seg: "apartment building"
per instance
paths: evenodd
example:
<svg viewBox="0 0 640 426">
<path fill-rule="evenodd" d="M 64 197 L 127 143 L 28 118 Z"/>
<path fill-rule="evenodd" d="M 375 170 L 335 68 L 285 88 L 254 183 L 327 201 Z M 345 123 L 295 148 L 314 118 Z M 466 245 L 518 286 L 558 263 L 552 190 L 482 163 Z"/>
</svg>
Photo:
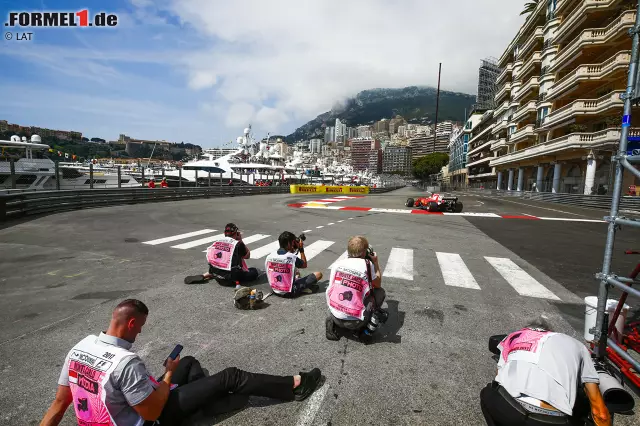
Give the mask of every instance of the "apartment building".
<svg viewBox="0 0 640 426">
<path fill-rule="evenodd" d="M 489 188 L 496 187 L 497 181 L 497 175 L 495 169 L 489 165 L 495 154 L 491 149 L 492 142 L 492 130 L 495 124 L 493 110 L 487 111 L 478 111 L 470 117 L 465 126 L 465 130 L 470 127 L 470 132 L 468 138 L 467 159 L 466 163 L 469 186 Z"/>
<path fill-rule="evenodd" d="M 401 172 L 405 175 L 410 175 L 412 170 L 412 161 L 411 148 L 407 146 L 393 146 L 387 145 L 384 149 L 382 160 L 382 170 L 384 173 Z"/>
<path fill-rule="evenodd" d="M 380 150 L 380 141 L 369 138 L 356 138 L 351 140 L 350 141 L 350 149 L 351 165 L 355 171 L 363 171 L 369 168 L 370 152 Z"/>
<path fill-rule="evenodd" d="M 369 163 L 368 168 L 369 172 L 376 174 L 382 173 L 382 149 L 376 149 L 369 152 Z"/>
<path fill-rule="evenodd" d="M 546 191 L 568 193 L 606 193 L 612 190 L 612 170 L 610 158 L 617 148 L 620 136 L 623 101 L 619 97 L 625 90 L 628 65 L 630 60 L 631 39 L 627 33 L 634 25 L 636 16 L 635 3 L 622 0 L 541 0 L 499 59 L 498 66 L 504 71 L 498 76 L 491 149 L 495 153 L 489 164 L 497 173 L 496 186 L 500 189 Z M 630 134 L 637 135 L 640 115 L 633 113 Z M 625 180 L 624 189 L 635 181 L 630 174 Z"/>
</svg>

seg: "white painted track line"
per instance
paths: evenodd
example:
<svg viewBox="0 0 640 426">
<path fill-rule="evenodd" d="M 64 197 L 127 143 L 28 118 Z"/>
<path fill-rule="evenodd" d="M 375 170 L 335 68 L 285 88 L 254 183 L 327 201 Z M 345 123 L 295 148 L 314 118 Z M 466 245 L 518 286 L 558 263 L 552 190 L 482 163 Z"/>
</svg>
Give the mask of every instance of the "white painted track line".
<svg viewBox="0 0 640 426">
<path fill-rule="evenodd" d="M 250 251 L 250 259 L 258 259 L 267 255 L 275 251 L 279 248 L 279 243 L 277 240 L 273 242 Z"/>
<path fill-rule="evenodd" d="M 480 286 L 479 286 L 464 262 L 459 254 L 455 253 L 448 253 L 436 252 L 436 254 L 445 284 L 451 286 L 480 290 Z"/>
<path fill-rule="evenodd" d="M 520 295 L 547 299 L 556 300 L 560 300 L 557 296 L 550 291 L 517 265 L 511 260 L 506 258 L 490 257 L 485 256 L 485 258 Z"/>
<path fill-rule="evenodd" d="M 187 233 L 181 234 L 149 241 L 143 242 L 143 244 L 156 245 L 164 243 L 192 237 L 209 233 L 215 232 L 215 229 L 206 229 Z"/>
<path fill-rule="evenodd" d="M 333 241 L 319 240 L 307 246 L 304 247 L 305 257 L 306 255 L 307 260 L 311 260 L 316 256 L 329 247 L 335 243 Z"/>
<path fill-rule="evenodd" d="M 219 234 L 215 235 L 212 235 L 208 237 L 196 240 L 181 244 L 170 247 L 180 249 L 187 249 L 208 244 L 220 238 L 224 237 L 224 234 Z"/>
<path fill-rule="evenodd" d="M 391 251 L 383 274 L 384 278 L 391 277 L 409 280 L 413 280 L 413 249 L 396 248 L 394 247 Z"/>
<path fill-rule="evenodd" d="M 327 269 L 333 269 L 333 268 L 337 263 L 338 262 L 342 260 L 347 258 L 348 256 L 348 252 L 346 251 L 342 253 L 339 258 L 330 265 Z"/>
</svg>

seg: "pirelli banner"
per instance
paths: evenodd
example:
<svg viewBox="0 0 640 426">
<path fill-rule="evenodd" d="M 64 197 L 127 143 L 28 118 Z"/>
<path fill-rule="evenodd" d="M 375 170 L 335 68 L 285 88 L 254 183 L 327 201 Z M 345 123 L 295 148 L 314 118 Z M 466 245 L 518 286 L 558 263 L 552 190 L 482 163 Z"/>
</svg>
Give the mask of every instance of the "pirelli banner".
<svg viewBox="0 0 640 426">
<path fill-rule="evenodd" d="M 369 186 L 326 186 L 304 185 L 290 185 L 290 193 L 302 194 L 306 193 L 313 194 L 369 194 Z"/>
</svg>

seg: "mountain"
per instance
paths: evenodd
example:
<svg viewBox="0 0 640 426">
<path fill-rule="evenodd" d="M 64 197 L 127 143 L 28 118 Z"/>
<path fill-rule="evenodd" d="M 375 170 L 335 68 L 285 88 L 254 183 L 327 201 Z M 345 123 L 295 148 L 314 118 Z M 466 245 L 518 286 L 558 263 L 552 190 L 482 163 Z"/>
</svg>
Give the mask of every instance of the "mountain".
<svg viewBox="0 0 640 426">
<path fill-rule="evenodd" d="M 422 87 L 412 86 L 399 89 L 374 89 L 362 91 L 354 97 L 324 113 L 295 130 L 292 134 L 287 136 L 286 141 L 290 143 L 300 140 L 305 140 L 317 137 L 324 138 L 323 124 L 330 126 L 334 125 L 336 117 L 351 127 L 370 124 L 383 118 L 391 119 L 397 115 L 404 117 L 409 123 L 424 124 L 431 123 L 435 120 L 436 98 L 437 89 L 430 87 Z M 465 108 L 469 112 L 475 100 L 475 96 L 466 94 L 440 90 L 438 121 L 450 120 L 459 121 L 464 121 Z"/>
</svg>

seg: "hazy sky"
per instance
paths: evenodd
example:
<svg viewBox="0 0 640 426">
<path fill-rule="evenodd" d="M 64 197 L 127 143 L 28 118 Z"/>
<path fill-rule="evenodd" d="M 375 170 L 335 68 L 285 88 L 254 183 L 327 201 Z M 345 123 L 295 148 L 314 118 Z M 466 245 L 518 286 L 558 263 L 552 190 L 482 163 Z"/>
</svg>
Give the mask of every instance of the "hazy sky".
<svg viewBox="0 0 640 426">
<path fill-rule="evenodd" d="M 475 94 L 480 59 L 487 56 L 499 57 L 524 20 L 519 14 L 525 1 L 493 0 L 261 0 L 114 0 L 50 1 L 12 0 L 0 2 L 1 15 L 5 21 L 9 11 L 76 11 L 89 8 L 89 16 L 102 11 L 119 15 L 117 28 L 50 28 L 12 29 L 14 40 L 1 39 L 0 118 L 19 124 L 81 131 L 87 136 L 116 140 L 121 132 L 136 138 L 192 142 L 206 147 L 224 144 L 235 139 L 250 122 L 257 138 L 271 134 L 286 134 L 328 109 L 339 100 L 368 88 L 437 84 L 438 61 L 443 63 L 442 89 Z M 15 41 L 15 32 L 32 31 L 32 41 Z"/>
</svg>

